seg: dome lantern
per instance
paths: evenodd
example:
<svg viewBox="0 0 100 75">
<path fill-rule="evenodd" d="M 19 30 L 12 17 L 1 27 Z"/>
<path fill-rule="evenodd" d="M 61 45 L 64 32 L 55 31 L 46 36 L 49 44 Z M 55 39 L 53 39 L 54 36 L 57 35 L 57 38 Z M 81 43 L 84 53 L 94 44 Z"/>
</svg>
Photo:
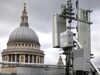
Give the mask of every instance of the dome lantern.
<svg viewBox="0 0 100 75">
<path fill-rule="evenodd" d="M 21 23 L 20 26 L 29 26 L 28 23 L 28 18 L 26 8 L 26 3 L 24 3 L 24 9 L 22 13 L 21 19 Z"/>
</svg>

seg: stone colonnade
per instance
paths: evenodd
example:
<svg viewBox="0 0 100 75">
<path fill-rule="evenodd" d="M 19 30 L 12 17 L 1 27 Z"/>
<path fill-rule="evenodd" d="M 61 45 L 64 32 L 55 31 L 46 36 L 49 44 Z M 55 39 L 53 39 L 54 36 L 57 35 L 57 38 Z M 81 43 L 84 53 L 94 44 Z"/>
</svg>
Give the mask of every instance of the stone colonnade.
<svg viewBox="0 0 100 75">
<path fill-rule="evenodd" d="M 11 54 L 7 55 L 3 55 L 3 57 L 2 55 L 3 61 L 14 62 L 19 62 L 32 63 L 44 63 L 44 56 L 37 55 L 25 54 Z"/>
</svg>

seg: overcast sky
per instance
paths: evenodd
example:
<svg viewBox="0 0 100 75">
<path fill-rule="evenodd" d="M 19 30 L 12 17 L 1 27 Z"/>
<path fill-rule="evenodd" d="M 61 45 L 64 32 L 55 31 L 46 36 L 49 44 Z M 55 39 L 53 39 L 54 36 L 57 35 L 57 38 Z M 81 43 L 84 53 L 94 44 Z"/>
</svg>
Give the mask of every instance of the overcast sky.
<svg viewBox="0 0 100 75">
<path fill-rule="evenodd" d="M 61 4 L 62 4 L 66 2 L 66 0 L 0 0 L 0 46 L 1 52 L 3 51 L 1 50 L 6 48 L 6 44 L 8 40 L 10 34 L 14 29 L 20 25 L 20 19 L 23 9 L 23 3 L 26 2 L 27 4 L 27 9 L 29 20 L 29 24 L 32 29 L 36 32 L 39 38 L 41 45 L 41 49 L 44 50 L 45 54 L 45 63 L 56 64 L 58 60 L 58 56 L 60 52 L 59 53 L 59 49 L 53 49 L 52 46 L 52 18 L 53 14 L 58 13 L 60 13 L 61 9 L 60 10 Z M 93 23 L 93 25 L 91 25 L 91 29 L 92 43 L 92 53 L 93 53 L 95 58 L 94 59 L 94 63 L 98 66 L 100 66 L 100 48 L 100 30 L 100 16 L 99 18 L 100 10 L 100 0 L 80 0 L 80 7 L 88 9 L 89 8 L 93 9 L 94 10 L 92 14 L 91 15 L 91 19 Z M 74 1 L 73 3 L 77 0 L 71 0 Z"/>
</svg>

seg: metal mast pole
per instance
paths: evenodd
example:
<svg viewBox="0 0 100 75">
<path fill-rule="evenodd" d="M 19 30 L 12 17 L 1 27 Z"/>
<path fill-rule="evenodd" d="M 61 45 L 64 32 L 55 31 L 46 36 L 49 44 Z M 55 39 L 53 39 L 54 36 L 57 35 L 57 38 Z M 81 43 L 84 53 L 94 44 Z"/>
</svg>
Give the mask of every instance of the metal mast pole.
<svg viewBox="0 0 100 75">
<path fill-rule="evenodd" d="M 71 24 L 73 17 L 71 17 L 75 14 L 71 12 L 73 11 L 72 7 L 72 3 L 71 0 L 67 0 L 67 4 L 65 5 L 63 5 L 62 9 L 63 9 L 61 14 L 59 15 L 62 17 L 66 19 L 66 31 L 70 32 L 71 30 Z M 63 48 L 64 52 L 64 53 L 66 56 L 66 71 L 65 75 L 69 75 L 73 74 L 73 69 L 72 71 L 73 65 L 72 61 L 73 63 L 72 50 L 73 47 L 72 46 L 70 47 Z"/>
<path fill-rule="evenodd" d="M 72 52 L 72 48 L 67 48 L 63 51 L 65 51 L 66 59 L 66 75 L 70 75 L 71 70 L 72 66 L 72 61 L 71 63 L 72 59 L 72 55 L 71 57 L 72 53 L 71 55 Z M 71 18 L 68 19 L 66 16 L 66 20 L 69 20 L 65 22 L 67 22 L 68 22 L 68 26 L 67 23 L 66 24 L 67 29 L 65 30 L 70 31 L 71 30 L 71 26 L 72 18 L 71 20 L 72 14 L 71 16 L 72 10 L 72 5 L 71 0 L 67 0 L 67 10 L 65 10 L 69 12 L 65 14 L 67 15 Z"/>
<path fill-rule="evenodd" d="M 73 68 L 72 64 L 73 66 L 72 60 L 73 62 L 72 57 L 72 47 L 68 47 L 70 48 L 66 48 L 65 52 L 66 54 L 66 75 L 71 75 L 70 71 L 71 73 L 72 71 L 72 66 Z M 67 11 L 69 11 L 69 13 L 68 14 L 70 18 L 68 20 L 68 26 L 66 23 L 67 29 L 67 31 L 71 31 L 71 26 L 72 18 L 73 12 L 72 14 L 73 9 L 72 8 L 72 4 L 71 0 L 67 0 Z M 67 16 L 66 19 L 67 21 Z M 66 15 L 67 15 L 67 14 L 66 13 Z"/>
</svg>

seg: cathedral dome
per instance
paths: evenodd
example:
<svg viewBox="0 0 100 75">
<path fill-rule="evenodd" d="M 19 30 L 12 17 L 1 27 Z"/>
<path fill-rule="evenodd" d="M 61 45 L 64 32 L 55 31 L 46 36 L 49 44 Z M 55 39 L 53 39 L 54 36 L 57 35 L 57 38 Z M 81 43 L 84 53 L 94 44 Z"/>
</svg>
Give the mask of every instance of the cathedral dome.
<svg viewBox="0 0 100 75">
<path fill-rule="evenodd" d="M 17 28 L 10 34 L 10 35 L 8 43 L 21 42 L 31 43 L 35 43 L 39 44 L 38 36 L 36 34 L 30 27 L 26 26 L 21 26 Z"/>
<path fill-rule="evenodd" d="M 34 31 L 35 30 L 32 30 L 29 26 L 28 22 L 28 18 L 26 8 L 26 6 L 24 6 L 24 10 L 23 10 L 21 18 L 21 22 L 20 26 L 13 31 L 10 36 L 8 42 L 8 44 L 11 43 L 23 42 L 24 43 L 34 43 L 38 45 L 40 45 L 39 42 L 38 37 Z"/>
<path fill-rule="evenodd" d="M 7 45 L 7 49 L 4 49 L 2 53 L 2 57 L 4 59 L 2 59 L 3 61 L 12 62 L 28 63 L 44 63 L 44 51 L 40 50 L 41 45 L 40 45 L 38 37 L 33 29 L 31 29 L 28 23 L 28 18 L 26 8 L 26 3 L 24 3 L 24 9 L 22 13 L 20 26 L 18 27 L 10 34 Z M 12 66 L 7 65 L 3 65 L 3 67 L 15 67 L 15 65 L 10 65 Z"/>
</svg>

